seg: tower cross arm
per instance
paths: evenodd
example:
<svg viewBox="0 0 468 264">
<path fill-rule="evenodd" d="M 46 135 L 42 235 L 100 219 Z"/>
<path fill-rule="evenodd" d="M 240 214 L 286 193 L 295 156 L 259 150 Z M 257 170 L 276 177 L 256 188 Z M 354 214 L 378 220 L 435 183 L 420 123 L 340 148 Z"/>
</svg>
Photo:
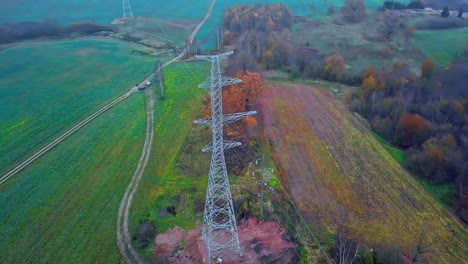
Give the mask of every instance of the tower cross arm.
<svg viewBox="0 0 468 264">
<path fill-rule="evenodd" d="M 221 86 L 226 86 L 235 84 L 243 82 L 242 81 L 242 80 L 235 78 L 223 76 L 221 76 L 220 82 Z M 209 88 L 212 86 L 210 78 L 208 78 L 197 86 L 200 88 Z"/>
<path fill-rule="evenodd" d="M 228 149 L 240 146 L 243 144 L 241 142 L 226 140 L 224 140 L 223 143 L 223 149 Z M 202 152 L 212 152 L 213 150 L 213 145 L 214 144 L 210 143 L 202 149 Z"/>
<path fill-rule="evenodd" d="M 218 61 L 223 59 L 233 54 L 233 51 L 232 51 L 224 53 L 215 55 L 197 55 L 196 57 L 199 59 L 205 60 L 209 61 L 218 60 Z"/>
<path fill-rule="evenodd" d="M 231 114 L 227 114 L 223 115 L 223 126 L 234 122 L 239 120 L 243 119 L 248 116 L 251 116 L 257 113 L 256 111 L 246 111 L 248 112 L 243 112 Z M 212 119 L 211 117 L 209 118 L 199 119 L 194 121 L 195 124 L 207 126 L 211 126 L 212 124 Z"/>
</svg>

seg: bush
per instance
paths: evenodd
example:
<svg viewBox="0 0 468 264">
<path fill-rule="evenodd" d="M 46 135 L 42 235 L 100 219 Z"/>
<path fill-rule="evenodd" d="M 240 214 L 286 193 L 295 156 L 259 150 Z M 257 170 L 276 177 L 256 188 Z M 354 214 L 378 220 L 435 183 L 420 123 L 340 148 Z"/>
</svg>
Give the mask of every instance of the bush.
<svg viewBox="0 0 468 264">
<path fill-rule="evenodd" d="M 151 242 L 155 237 L 156 233 L 156 225 L 154 221 L 150 221 L 145 219 L 145 220 L 141 221 L 138 227 L 138 231 L 136 239 L 138 243 L 137 247 L 140 248 L 146 248 Z"/>
<path fill-rule="evenodd" d="M 363 20 L 367 15 L 365 2 L 362 0 L 345 0 L 344 5 L 341 9 L 341 12 L 345 20 L 351 22 L 359 22 Z"/>
</svg>

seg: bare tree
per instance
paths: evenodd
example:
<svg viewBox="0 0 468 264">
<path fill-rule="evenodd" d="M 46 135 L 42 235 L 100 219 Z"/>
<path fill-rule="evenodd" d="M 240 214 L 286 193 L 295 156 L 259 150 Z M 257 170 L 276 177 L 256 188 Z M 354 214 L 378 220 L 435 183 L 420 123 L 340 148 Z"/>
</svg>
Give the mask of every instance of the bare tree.
<svg viewBox="0 0 468 264">
<path fill-rule="evenodd" d="M 411 258 L 410 263 L 412 264 L 421 263 L 425 263 L 424 260 L 424 254 L 428 253 L 429 251 L 428 247 L 425 244 L 424 236 L 424 232 L 421 232 L 418 243 L 414 252 Z"/>
<path fill-rule="evenodd" d="M 383 20 L 381 24 L 378 28 L 378 30 L 382 35 L 385 39 L 387 41 L 391 41 L 393 36 L 397 31 L 401 23 L 398 17 L 392 13 L 390 12 L 385 12 L 383 18 Z"/>
<path fill-rule="evenodd" d="M 345 231 L 343 229 L 339 229 L 338 234 L 337 240 L 335 246 L 335 258 L 338 264 L 354 264 L 357 259 L 359 253 L 359 249 L 360 245 L 350 239 L 345 235 Z"/>
</svg>

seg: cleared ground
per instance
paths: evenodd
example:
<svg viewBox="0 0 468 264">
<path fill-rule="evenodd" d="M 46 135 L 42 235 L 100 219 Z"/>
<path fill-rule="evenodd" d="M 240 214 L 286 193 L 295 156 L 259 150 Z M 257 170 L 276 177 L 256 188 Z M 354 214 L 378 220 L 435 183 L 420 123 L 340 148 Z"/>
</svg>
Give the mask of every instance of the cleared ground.
<svg viewBox="0 0 468 264">
<path fill-rule="evenodd" d="M 273 83 L 267 92 L 262 104 L 265 126 L 274 151 L 274 155 L 282 181 L 301 208 L 309 220 L 322 225 L 324 229 L 334 230 L 341 225 L 349 229 L 354 239 L 361 239 L 368 244 L 399 245 L 403 251 L 413 252 L 422 233 L 424 243 L 432 251 L 424 255 L 433 263 L 465 263 L 468 256 L 468 234 L 458 222 L 412 178 L 375 138 L 365 126 L 341 102 L 326 90 L 301 84 Z"/>
</svg>

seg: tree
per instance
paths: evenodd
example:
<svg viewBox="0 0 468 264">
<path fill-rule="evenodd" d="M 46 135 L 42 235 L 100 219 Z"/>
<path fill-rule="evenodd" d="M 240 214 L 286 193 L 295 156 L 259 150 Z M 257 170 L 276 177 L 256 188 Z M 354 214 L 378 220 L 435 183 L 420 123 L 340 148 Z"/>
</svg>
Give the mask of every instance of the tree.
<svg viewBox="0 0 468 264">
<path fill-rule="evenodd" d="M 326 74 L 333 78 L 338 79 L 342 78 L 342 77 L 346 70 L 346 68 L 343 57 L 338 55 L 334 55 L 327 57 L 325 60 L 325 64 L 324 69 Z"/>
<path fill-rule="evenodd" d="M 363 20 L 367 15 L 366 10 L 366 6 L 364 0 L 345 0 L 344 5 L 341 9 L 341 12 L 345 20 L 351 22 L 359 22 Z"/>
<path fill-rule="evenodd" d="M 423 77 L 429 79 L 432 75 L 435 69 L 435 65 L 434 63 L 431 59 L 427 59 L 422 63 L 421 68 L 421 73 Z"/>
<path fill-rule="evenodd" d="M 403 146 L 409 146 L 423 142 L 425 138 L 425 135 L 429 127 L 425 119 L 417 114 L 413 114 L 407 113 L 399 120 L 400 141 Z"/>
<path fill-rule="evenodd" d="M 239 101 L 243 101 L 241 103 L 242 107 L 239 107 L 233 110 L 231 113 L 235 112 L 239 112 L 248 111 L 251 109 L 251 102 L 257 99 L 265 87 L 266 84 L 259 73 L 251 72 L 247 71 L 246 73 L 238 72 L 235 77 L 242 80 L 242 83 L 236 84 L 231 86 L 228 90 L 231 91 L 231 95 L 234 95 L 238 97 Z M 230 94 L 227 94 L 226 99 L 229 98 Z"/>
<path fill-rule="evenodd" d="M 377 81 L 371 74 L 370 76 L 365 79 L 364 80 L 362 86 L 363 89 L 370 90 L 376 90 L 378 88 Z"/>
<path fill-rule="evenodd" d="M 410 39 L 414 34 L 414 33 L 416 30 L 417 29 L 413 26 L 408 26 L 405 31 L 405 43 L 408 44 Z"/>
<path fill-rule="evenodd" d="M 333 15 L 335 12 L 335 6 L 332 4 L 330 4 L 327 11 L 327 15 Z"/>
<path fill-rule="evenodd" d="M 257 125 L 257 121 L 254 117 L 250 116 L 246 117 L 244 120 L 246 123 L 248 127 L 256 127 Z"/>
<path fill-rule="evenodd" d="M 262 61 L 265 65 L 267 69 L 271 69 L 270 68 L 274 61 L 273 55 L 273 51 L 270 49 L 264 52 L 262 57 Z"/>
<path fill-rule="evenodd" d="M 344 227 L 340 227 L 337 232 L 337 237 L 334 248 L 335 258 L 338 264 L 353 264 L 357 260 L 359 252 L 360 245 L 349 238 L 347 234 L 348 232 Z"/>
<path fill-rule="evenodd" d="M 406 7 L 408 9 L 424 9 L 424 6 L 422 2 L 420 1 L 413 1 L 409 3 Z"/>
<path fill-rule="evenodd" d="M 449 17 L 450 13 L 448 7 L 444 7 L 442 13 L 441 11 L 441 16 L 444 17 Z"/>
<path fill-rule="evenodd" d="M 459 8 L 457 16 L 458 18 L 462 18 L 463 16 L 463 8 Z"/>
<path fill-rule="evenodd" d="M 378 29 L 383 36 L 387 41 L 390 41 L 393 35 L 395 34 L 401 23 L 396 15 L 389 11 L 385 11 L 384 13 L 383 20 L 381 24 Z"/>
</svg>

